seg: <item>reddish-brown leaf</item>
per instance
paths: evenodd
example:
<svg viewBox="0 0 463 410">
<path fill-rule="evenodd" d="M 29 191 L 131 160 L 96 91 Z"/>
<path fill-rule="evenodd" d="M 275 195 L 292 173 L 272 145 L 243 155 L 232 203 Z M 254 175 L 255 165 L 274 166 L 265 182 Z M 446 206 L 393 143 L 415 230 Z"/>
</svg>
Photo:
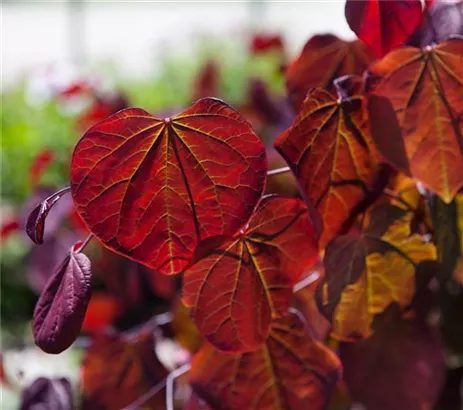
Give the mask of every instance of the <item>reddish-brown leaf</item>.
<svg viewBox="0 0 463 410">
<path fill-rule="evenodd" d="M 133 341 L 126 340 L 119 335 L 105 336 L 101 335 L 95 339 L 85 355 L 81 372 L 81 378 L 83 386 L 83 399 L 82 408 L 89 410 L 119 410 L 130 405 L 140 398 L 167 376 L 167 371 L 161 363 L 155 353 L 155 342 L 152 332 L 143 332 Z M 165 395 L 163 389 L 157 393 L 146 398 L 145 403 L 140 403 L 136 408 L 163 410 L 165 406 Z"/>
<path fill-rule="evenodd" d="M 220 71 L 219 66 L 217 62 L 213 60 L 209 60 L 202 68 L 197 77 L 193 85 L 193 99 L 194 101 L 201 98 L 210 97 L 215 97 L 219 96 L 220 88 Z"/>
<path fill-rule="evenodd" d="M 80 333 L 81 327 L 91 295 L 91 266 L 90 261 L 83 253 L 76 253 L 71 249 L 68 255 L 52 276 L 45 287 L 36 305 L 33 316 L 33 333 L 36 344 L 47 353 L 57 354 L 68 348 L 75 340 Z"/>
<path fill-rule="evenodd" d="M 453 39 L 432 48 L 421 49 L 406 47 L 392 52 L 369 68 L 367 83 L 369 95 L 368 100 L 372 134 L 380 152 L 391 164 L 422 182 L 427 188 L 436 193 L 448 204 L 463 185 L 463 157 L 462 122 L 463 106 L 461 96 L 463 92 L 463 67 L 461 60 L 463 53 L 463 39 Z"/>
<path fill-rule="evenodd" d="M 423 14 L 423 8 L 420 0 L 346 0 L 345 11 L 346 19 L 350 27 L 357 35 L 362 40 L 373 50 L 378 57 L 382 57 L 391 50 L 403 44 L 414 32 L 421 23 Z"/>
<path fill-rule="evenodd" d="M 337 356 L 321 343 L 312 340 L 298 316 L 290 314 L 273 322 L 271 334 L 265 344 L 259 349 L 253 352 L 236 355 L 232 355 L 221 352 L 206 344 L 193 359 L 190 374 L 190 381 L 195 392 L 207 402 L 214 410 L 299 410 L 303 409 L 318 410 L 325 409 L 334 388 L 340 377 L 341 367 Z"/>
<path fill-rule="evenodd" d="M 226 239 L 212 250 L 204 257 L 187 269 L 184 276 L 183 293 L 183 303 L 191 308 L 194 321 L 205 338 L 221 350 L 237 352 L 252 351 L 261 346 L 269 335 L 271 319 L 286 314 L 292 294 L 292 287 L 304 270 L 313 265 L 317 256 L 317 246 L 313 226 L 307 209 L 302 200 L 271 196 L 263 199 L 246 230 L 236 237 Z"/>
<path fill-rule="evenodd" d="M 324 35 L 317 35 L 313 37 L 307 42 L 298 58 L 291 63 L 287 69 L 285 74 L 286 80 L 286 85 L 291 103 L 295 111 L 299 111 L 308 91 L 313 88 L 319 87 L 331 91 L 335 91 L 333 81 L 337 78 L 346 75 L 361 75 L 374 58 L 363 42 L 358 40 L 349 42 L 340 39 L 333 35 L 328 34 Z"/>
<path fill-rule="evenodd" d="M 55 158 L 54 152 L 48 149 L 45 149 L 37 154 L 32 161 L 31 168 L 30 166 L 29 176 L 31 188 L 35 188 L 39 182 L 44 172 L 48 166 Z"/>
<path fill-rule="evenodd" d="M 167 274 L 179 273 L 188 264 L 199 241 L 215 235 L 233 235 L 248 221 L 264 189 L 267 167 L 265 148 L 245 119 L 228 105 L 216 99 L 204 99 L 197 102 L 185 111 L 171 118 L 162 119 L 136 108 L 121 111 L 93 127 L 81 138 L 73 154 L 71 174 L 72 195 L 77 209 L 92 233 L 102 241 L 105 246 L 134 260 Z"/>
<path fill-rule="evenodd" d="M 349 217 L 354 207 L 364 200 L 375 184 L 378 167 L 375 149 L 369 131 L 366 113 L 362 107 L 363 98 L 361 94 L 362 82 L 359 77 L 344 77 L 336 81 L 338 92 L 338 99 L 325 90 L 315 89 L 308 94 L 299 113 L 292 126 L 275 140 L 275 147 L 286 160 L 295 175 L 304 194 L 312 203 L 318 211 L 323 221 L 324 228 L 320 243 L 321 249 L 337 234 Z"/>
</svg>

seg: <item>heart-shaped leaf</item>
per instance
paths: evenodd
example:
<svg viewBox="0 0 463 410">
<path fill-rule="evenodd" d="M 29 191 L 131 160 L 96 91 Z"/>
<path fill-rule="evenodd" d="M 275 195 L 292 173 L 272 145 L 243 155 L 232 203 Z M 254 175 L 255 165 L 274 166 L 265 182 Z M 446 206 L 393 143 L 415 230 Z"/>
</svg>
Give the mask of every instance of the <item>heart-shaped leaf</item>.
<svg viewBox="0 0 463 410">
<path fill-rule="evenodd" d="M 368 127 L 367 116 L 362 107 L 362 82 L 359 77 L 347 76 L 335 81 L 338 93 L 338 98 L 323 89 L 314 89 L 309 92 L 298 115 L 290 128 L 278 137 L 274 145 L 290 166 L 297 179 L 302 190 L 318 211 L 322 219 L 324 227 L 320 243 L 322 248 L 337 234 L 345 222 L 350 218 L 353 208 L 366 198 L 376 182 L 378 166 L 375 149 Z"/>
<path fill-rule="evenodd" d="M 185 271 L 183 287 L 183 301 L 186 306 L 192 307 L 193 318 L 200 331 L 206 339 L 223 351 L 242 352 L 256 350 L 268 337 L 271 319 L 286 314 L 291 299 L 293 286 L 303 272 L 315 263 L 317 256 L 317 245 L 313 226 L 307 208 L 302 200 L 269 195 L 263 199 L 245 231 L 233 238 L 228 238 Z"/>
<path fill-rule="evenodd" d="M 248 221 L 264 189 L 267 167 L 265 148 L 248 123 L 238 112 L 219 100 L 207 98 L 197 102 L 185 111 L 171 118 L 162 119 L 136 108 L 121 111 L 91 128 L 77 144 L 72 158 L 71 185 L 73 198 L 78 211 L 92 233 L 111 249 L 141 263 L 167 274 L 179 273 L 188 264 L 199 241 L 215 235 L 233 235 Z"/>
<path fill-rule="evenodd" d="M 317 35 L 311 38 L 305 45 L 299 57 L 292 62 L 288 67 L 285 73 L 286 85 L 291 103 L 295 111 L 298 112 L 305 98 L 308 91 L 313 88 L 323 88 L 335 92 L 333 81 L 337 78 L 346 75 L 361 75 L 374 58 L 364 43 L 358 40 L 350 42 L 342 40 L 333 35 L 327 34 L 325 35 Z"/>
<path fill-rule="evenodd" d="M 75 340 L 79 334 L 81 327 L 91 295 L 91 262 L 84 254 L 75 252 L 71 249 L 69 254 L 51 277 L 41 294 L 34 311 L 33 318 L 33 333 L 36 344 L 47 353 L 57 354 L 67 349 Z"/>
<path fill-rule="evenodd" d="M 395 0 L 391 1 L 377 0 L 346 0 L 345 9 L 345 13 L 346 19 L 350 27 L 357 35 L 362 40 L 373 50 L 378 57 L 382 57 L 391 50 L 403 44 L 411 36 L 421 23 L 423 15 L 423 8 L 420 0 Z"/>
<path fill-rule="evenodd" d="M 448 204 L 463 185 L 463 149 L 462 126 L 463 65 L 461 61 L 463 53 L 463 39 L 455 38 L 437 46 L 424 49 L 406 47 L 392 52 L 369 68 L 366 82 L 369 95 L 368 100 L 372 135 L 380 152 L 391 164 L 422 182 L 426 187 L 437 194 Z"/>
<path fill-rule="evenodd" d="M 312 340 L 303 324 L 297 315 L 290 314 L 273 322 L 269 338 L 261 348 L 253 352 L 236 355 L 227 354 L 217 350 L 207 344 L 195 355 L 189 377 L 194 391 L 216 410 L 299 410 L 303 409 L 318 410 L 326 409 L 331 394 L 341 375 L 341 365 L 336 355 L 321 343 Z"/>
</svg>

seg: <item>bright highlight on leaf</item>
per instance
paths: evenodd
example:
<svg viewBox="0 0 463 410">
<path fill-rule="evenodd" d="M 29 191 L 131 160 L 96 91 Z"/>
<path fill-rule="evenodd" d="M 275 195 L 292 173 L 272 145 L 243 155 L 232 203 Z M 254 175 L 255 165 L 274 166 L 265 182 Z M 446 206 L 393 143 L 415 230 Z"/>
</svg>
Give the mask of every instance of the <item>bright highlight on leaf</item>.
<svg viewBox="0 0 463 410">
<path fill-rule="evenodd" d="M 290 64 L 285 73 L 286 81 L 286 85 L 291 103 L 295 111 L 298 112 L 305 98 L 308 91 L 313 88 L 323 88 L 333 92 L 335 91 L 333 81 L 337 78 L 346 75 L 361 75 L 374 58 L 364 43 L 358 40 L 350 42 L 342 40 L 331 34 L 313 36 L 305 45 L 299 57 Z"/>
<path fill-rule="evenodd" d="M 184 276 L 183 293 L 183 302 L 191 308 L 194 321 L 205 338 L 221 350 L 232 352 L 242 352 L 255 350 L 265 341 L 269 333 L 272 319 L 286 314 L 292 294 L 292 287 L 304 271 L 313 265 L 317 257 L 317 247 L 314 230 L 307 208 L 301 200 L 274 196 L 270 196 L 263 199 L 245 232 L 233 238 L 227 238 L 192 266 L 187 269 Z"/>
<path fill-rule="evenodd" d="M 164 120 L 137 108 L 121 111 L 93 127 L 82 137 L 75 149 L 72 160 L 71 179 L 72 195 L 78 211 L 92 233 L 111 249 L 141 263 L 167 274 L 179 273 L 188 264 L 199 241 L 215 235 L 233 235 L 248 221 L 264 189 L 267 167 L 265 148 L 244 118 L 232 108 L 219 100 L 207 98 L 199 101 L 182 113 Z"/>
<path fill-rule="evenodd" d="M 60 353 L 70 347 L 80 333 L 81 327 L 91 295 L 91 266 L 90 261 L 83 253 L 76 253 L 72 250 L 55 272 L 43 290 L 35 308 L 33 318 L 33 333 L 36 344 L 45 352 L 55 354 Z"/>
<path fill-rule="evenodd" d="M 422 20 L 423 14 L 423 10 L 421 0 L 346 0 L 345 11 L 346 19 L 350 27 L 357 35 L 362 40 L 373 50 L 378 57 L 382 57 L 393 49 L 403 44 L 414 32 L 419 26 Z"/>
<path fill-rule="evenodd" d="M 462 127 L 463 104 L 461 96 L 463 95 L 463 39 L 453 39 L 432 48 L 420 49 L 408 47 L 391 52 L 382 60 L 372 65 L 369 69 L 367 82 L 369 93 L 368 101 L 372 134 L 380 152 L 390 163 L 420 181 L 429 189 L 437 194 L 448 204 L 463 185 L 463 150 Z"/>
<path fill-rule="evenodd" d="M 325 283 L 325 297 L 323 309 L 328 315 L 333 314 L 333 326 L 332 333 L 335 338 L 347 341 L 358 338 L 365 338 L 370 335 L 373 318 L 393 302 L 403 307 L 410 303 L 415 291 L 415 273 L 420 262 L 436 259 L 436 249 L 432 243 L 426 243 L 421 235 L 411 233 L 410 225 L 414 214 L 388 204 L 380 204 L 372 210 L 367 227 L 360 237 L 345 235 L 337 237 L 327 247 L 324 260 L 326 270 Z"/>
<path fill-rule="evenodd" d="M 314 205 L 323 220 L 324 228 L 320 243 L 321 249 L 337 235 L 344 224 L 349 218 L 354 207 L 364 200 L 375 184 L 378 167 L 375 150 L 369 131 L 366 113 L 362 107 L 362 80 L 357 77 L 344 77 L 336 81 L 338 99 L 325 90 L 313 89 L 308 95 L 298 115 L 290 128 L 278 137 L 275 143 L 276 148 L 289 164 L 305 195 Z"/>
<path fill-rule="evenodd" d="M 216 410 L 298 410 L 302 409 L 321 410 L 326 408 L 329 398 L 341 375 L 341 365 L 336 355 L 322 344 L 312 340 L 298 316 L 291 314 L 273 322 L 270 336 L 261 348 L 253 352 L 236 355 L 231 355 L 215 350 L 211 345 L 205 345 L 194 358 L 189 377 L 194 391 Z"/>
</svg>

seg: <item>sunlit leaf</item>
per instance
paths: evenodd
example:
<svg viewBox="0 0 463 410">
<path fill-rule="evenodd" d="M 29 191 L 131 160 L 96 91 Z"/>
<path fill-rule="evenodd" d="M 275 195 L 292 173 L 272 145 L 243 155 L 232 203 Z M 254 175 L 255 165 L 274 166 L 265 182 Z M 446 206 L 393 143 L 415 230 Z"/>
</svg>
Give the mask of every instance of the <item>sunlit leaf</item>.
<svg viewBox="0 0 463 410">
<path fill-rule="evenodd" d="M 337 78 L 346 75 L 361 75 L 374 58 L 364 43 L 358 40 L 349 42 L 340 39 L 333 35 L 327 34 L 313 36 L 305 45 L 299 57 L 292 62 L 288 67 L 285 74 L 286 81 L 286 85 L 291 103 L 296 113 L 301 106 L 309 90 L 317 87 L 334 91 L 333 81 Z"/>
<path fill-rule="evenodd" d="M 392 52 L 369 68 L 367 82 L 369 93 L 368 103 L 373 137 L 381 154 L 394 166 L 419 180 L 426 187 L 440 196 L 448 204 L 463 185 L 463 161 L 461 125 L 463 84 L 463 66 L 460 61 L 463 51 L 463 39 L 452 39 L 433 48 L 420 49 L 407 47 Z"/>
<path fill-rule="evenodd" d="M 79 334 L 81 327 L 91 295 L 91 262 L 83 253 L 75 253 L 72 249 L 59 267 L 55 271 L 42 292 L 34 310 L 33 319 L 33 333 L 35 342 L 44 352 L 57 354 L 68 348 L 75 340 Z"/>
<path fill-rule="evenodd" d="M 167 376 L 167 372 L 157 357 L 154 350 L 155 344 L 152 333 L 143 331 L 134 341 L 126 340 L 119 335 L 107 336 L 101 335 L 95 339 L 85 355 L 81 372 L 81 378 L 83 386 L 83 399 L 82 408 L 90 410 L 119 410 L 130 405 L 154 387 Z M 164 390 L 147 398 L 145 402 L 135 408 L 161 410 L 165 409 L 165 399 Z"/>
<path fill-rule="evenodd" d="M 403 44 L 414 32 L 422 21 L 423 11 L 421 0 L 394 0 L 390 1 L 378 0 L 346 0 L 345 11 L 346 19 L 350 27 L 357 35 L 362 40 L 373 50 L 378 57 L 382 57 L 391 50 Z"/>
<path fill-rule="evenodd" d="M 221 352 L 206 344 L 193 359 L 190 374 L 190 381 L 195 392 L 207 402 L 214 410 L 298 410 L 302 409 L 319 410 L 325 409 L 330 396 L 340 377 L 340 364 L 336 355 L 322 344 L 311 339 L 299 318 L 295 315 L 291 314 L 273 322 L 271 334 L 265 344 L 259 349 L 253 352 L 236 355 L 232 355 Z"/>
<path fill-rule="evenodd" d="M 411 233 L 410 225 L 414 214 L 388 204 L 380 204 L 374 208 L 368 216 L 368 223 L 361 236 L 343 235 L 333 240 L 327 247 L 324 260 L 326 270 L 325 283 L 325 297 L 323 309 L 328 316 L 332 316 L 333 327 L 332 336 L 343 341 L 367 337 L 372 333 L 371 327 L 374 317 L 394 302 L 405 308 L 411 301 L 415 290 L 415 273 L 420 262 L 437 259 L 434 244 L 425 242 L 421 235 Z"/>
<path fill-rule="evenodd" d="M 267 167 L 265 148 L 246 121 L 233 109 L 219 100 L 204 99 L 197 102 L 185 111 L 171 118 L 162 119 L 136 108 L 122 111 L 91 128 L 80 140 L 73 154 L 71 174 L 72 195 L 78 211 L 90 229 L 107 247 L 132 259 L 167 274 L 179 273 L 187 265 L 199 241 L 215 235 L 233 235 L 248 221 L 264 189 Z"/>
<path fill-rule="evenodd" d="M 302 107 L 291 128 L 279 136 L 275 143 L 276 148 L 286 160 L 298 180 L 302 190 L 318 211 L 323 221 L 324 228 L 320 243 L 321 249 L 337 235 L 355 207 L 366 197 L 376 183 L 378 166 L 375 149 L 369 131 L 366 113 L 362 108 L 361 79 L 356 77 L 345 77 L 336 81 L 338 92 L 338 98 L 321 89 L 315 89 L 310 92 L 304 102 Z"/>
<path fill-rule="evenodd" d="M 205 338 L 221 350 L 237 352 L 250 351 L 259 347 L 269 335 L 271 319 L 286 314 L 292 294 L 292 287 L 304 270 L 308 268 L 315 262 L 317 255 L 317 248 L 314 230 L 307 208 L 301 200 L 274 196 L 264 197 L 246 230 L 236 237 L 227 238 L 208 252 L 203 258 L 187 269 L 184 276 L 183 301 L 187 307 L 191 307 L 194 321 Z"/>
</svg>

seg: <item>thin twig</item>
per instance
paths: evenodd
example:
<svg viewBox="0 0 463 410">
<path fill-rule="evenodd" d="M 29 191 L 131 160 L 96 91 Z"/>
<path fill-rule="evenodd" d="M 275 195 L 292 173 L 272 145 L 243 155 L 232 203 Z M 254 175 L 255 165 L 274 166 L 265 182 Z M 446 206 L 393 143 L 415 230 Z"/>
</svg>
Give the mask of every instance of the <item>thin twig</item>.
<svg viewBox="0 0 463 410">
<path fill-rule="evenodd" d="M 293 293 L 296 293 L 302 289 L 308 286 L 320 278 L 320 272 L 316 271 L 314 271 L 306 277 L 298 282 L 293 286 Z"/>
<path fill-rule="evenodd" d="M 81 245 L 75 252 L 76 253 L 81 253 L 86 247 L 89 243 L 93 237 L 92 233 L 91 235 L 90 233 Z"/>
<path fill-rule="evenodd" d="M 123 410 L 139 410 L 144 403 L 164 388 L 166 385 L 167 377 L 160 382 L 154 386 L 128 406 L 122 409 Z"/>
<path fill-rule="evenodd" d="M 57 197 L 59 198 L 63 195 L 67 193 L 71 190 L 71 187 L 69 186 L 61 189 L 49 196 L 45 201 L 48 201 Z"/>
<path fill-rule="evenodd" d="M 287 167 L 283 167 L 271 170 L 267 172 L 267 176 L 280 175 L 278 174 L 286 173 L 291 171 L 290 167 L 286 166 Z"/>
<path fill-rule="evenodd" d="M 171 372 L 167 377 L 166 382 L 166 410 L 174 410 L 173 384 L 175 379 L 188 372 L 191 368 L 191 364 L 187 363 Z"/>
</svg>

